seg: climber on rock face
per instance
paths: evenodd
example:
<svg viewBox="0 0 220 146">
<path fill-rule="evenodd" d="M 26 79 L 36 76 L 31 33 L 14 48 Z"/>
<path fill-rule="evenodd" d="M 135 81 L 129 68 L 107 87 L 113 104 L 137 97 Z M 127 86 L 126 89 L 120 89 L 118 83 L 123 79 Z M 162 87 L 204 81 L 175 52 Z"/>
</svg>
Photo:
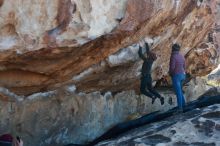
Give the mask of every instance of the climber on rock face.
<svg viewBox="0 0 220 146">
<path fill-rule="evenodd" d="M 157 97 L 158 98 L 159 98 L 162 106 L 164 103 L 164 98 L 153 88 L 152 84 L 151 69 L 153 62 L 157 59 L 156 54 L 149 50 L 149 46 L 148 43 L 145 42 L 145 46 L 146 52 L 145 54 L 142 53 L 142 49 L 143 47 L 140 43 L 139 47 L 139 51 L 138 52 L 139 56 L 144 62 L 142 66 L 142 71 L 140 90 L 141 93 L 151 98 L 152 98 L 152 105 Z M 147 87 L 148 91 L 146 89 Z M 146 54 L 146 58 L 145 56 Z"/>
<path fill-rule="evenodd" d="M 185 100 L 182 89 L 182 83 L 185 79 L 185 60 L 184 56 L 179 53 L 180 49 L 180 45 L 176 44 L 173 44 L 172 47 L 172 53 L 170 58 L 170 62 L 169 73 L 172 79 L 173 88 L 174 88 L 177 98 L 178 108 L 179 106 L 179 111 L 182 112 L 185 105 Z"/>
</svg>

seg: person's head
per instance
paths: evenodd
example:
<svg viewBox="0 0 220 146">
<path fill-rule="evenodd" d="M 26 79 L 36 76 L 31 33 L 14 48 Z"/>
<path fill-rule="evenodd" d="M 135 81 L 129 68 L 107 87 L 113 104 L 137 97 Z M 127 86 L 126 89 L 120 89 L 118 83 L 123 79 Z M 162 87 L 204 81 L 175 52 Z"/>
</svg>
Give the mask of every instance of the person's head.
<svg viewBox="0 0 220 146">
<path fill-rule="evenodd" d="M 154 61 L 157 59 L 156 54 L 150 51 L 147 53 L 148 58 Z"/>
<path fill-rule="evenodd" d="M 180 51 L 180 45 L 176 43 L 172 45 L 172 52 L 176 51 Z"/>
<path fill-rule="evenodd" d="M 4 134 L 0 136 L 0 146 L 23 146 L 23 142 L 19 137 L 15 138 L 10 134 Z"/>
<path fill-rule="evenodd" d="M 3 134 L 5 135 L 1 135 L 0 138 L 0 146 L 12 146 L 13 142 L 13 137 L 9 134 Z"/>
</svg>

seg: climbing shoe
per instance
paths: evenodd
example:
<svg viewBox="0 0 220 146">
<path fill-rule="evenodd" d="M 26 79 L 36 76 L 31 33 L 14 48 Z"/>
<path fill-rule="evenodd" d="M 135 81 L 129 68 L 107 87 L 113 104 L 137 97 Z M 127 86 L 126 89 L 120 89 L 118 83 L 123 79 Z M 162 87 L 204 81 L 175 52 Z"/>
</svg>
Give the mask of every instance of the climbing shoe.
<svg viewBox="0 0 220 146">
<path fill-rule="evenodd" d="M 152 103 L 153 105 L 156 99 L 156 97 L 152 97 Z"/>
<path fill-rule="evenodd" d="M 161 106 L 162 105 L 164 104 L 164 97 L 160 97 Z"/>
</svg>

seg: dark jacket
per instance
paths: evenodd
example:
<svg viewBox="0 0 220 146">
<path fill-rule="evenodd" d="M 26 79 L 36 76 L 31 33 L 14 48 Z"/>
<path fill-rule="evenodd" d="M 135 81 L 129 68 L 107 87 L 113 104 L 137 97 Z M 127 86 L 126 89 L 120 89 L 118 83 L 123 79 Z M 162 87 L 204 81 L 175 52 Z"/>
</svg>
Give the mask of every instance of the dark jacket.
<svg viewBox="0 0 220 146">
<path fill-rule="evenodd" d="M 140 47 L 139 47 L 139 51 L 138 52 L 139 56 L 144 62 L 142 66 L 142 71 L 141 69 L 142 75 L 143 76 L 150 75 L 151 73 L 151 71 L 152 65 L 154 61 L 155 60 L 149 57 L 146 58 L 143 54 L 142 52 L 142 48 Z"/>
<path fill-rule="evenodd" d="M 178 74 L 185 74 L 185 59 L 183 55 L 178 52 L 180 51 L 173 51 L 170 58 L 169 74 L 171 75 Z"/>
</svg>

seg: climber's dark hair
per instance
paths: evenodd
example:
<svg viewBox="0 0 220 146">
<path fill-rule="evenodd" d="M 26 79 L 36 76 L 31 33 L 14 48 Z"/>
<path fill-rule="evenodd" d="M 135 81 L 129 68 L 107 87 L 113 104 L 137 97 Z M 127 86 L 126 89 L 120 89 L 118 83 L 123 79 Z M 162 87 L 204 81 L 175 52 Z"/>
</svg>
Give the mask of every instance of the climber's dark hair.
<svg viewBox="0 0 220 146">
<path fill-rule="evenodd" d="M 147 53 L 149 59 L 155 61 L 157 58 L 156 54 L 150 51 Z"/>
<path fill-rule="evenodd" d="M 175 51 L 180 51 L 180 45 L 176 43 L 172 45 L 172 52 Z"/>
</svg>

